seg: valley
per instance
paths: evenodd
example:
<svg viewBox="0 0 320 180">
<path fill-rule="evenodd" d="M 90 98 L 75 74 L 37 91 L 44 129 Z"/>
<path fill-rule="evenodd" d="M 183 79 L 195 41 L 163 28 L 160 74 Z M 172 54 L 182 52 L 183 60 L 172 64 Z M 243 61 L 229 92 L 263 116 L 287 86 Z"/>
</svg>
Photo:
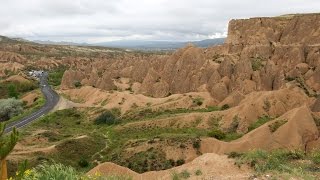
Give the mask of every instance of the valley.
<svg viewBox="0 0 320 180">
<path fill-rule="evenodd" d="M 191 44 L 173 52 L 169 51 L 142 51 L 103 47 L 62 45 L 45 45 L 2 37 L 0 41 L 0 99 L 16 98 L 21 101 L 21 109 L 13 115 L 3 117 L 4 122 L 14 122 L 34 112 L 45 104 L 36 81 L 26 75 L 29 70 L 35 69 L 48 71 L 48 83 L 59 94 L 60 98 L 53 110 L 23 128 L 19 129 L 19 141 L 8 158 L 9 175 L 13 176 L 18 170 L 18 164 L 27 159 L 31 169 L 45 162 L 72 167 L 81 176 L 85 177 L 89 176 L 110 179 L 239 179 L 320 179 L 320 43 L 320 14 L 299 14 L 297 15 L 230 20 L 229 25 L 228 36 L 224 44 L 205 48 L 201 48 Z"/>
</svg>

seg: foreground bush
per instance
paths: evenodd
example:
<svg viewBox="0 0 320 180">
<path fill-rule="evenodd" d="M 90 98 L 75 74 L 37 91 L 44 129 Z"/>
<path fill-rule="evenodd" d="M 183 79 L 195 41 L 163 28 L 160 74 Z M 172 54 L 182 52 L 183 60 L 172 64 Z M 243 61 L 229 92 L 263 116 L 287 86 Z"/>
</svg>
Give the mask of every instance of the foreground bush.
<svg viewBox="0 0 320 180">
<path fill-rule="evenodd" d="M 10 99 L 0 99 L 0 121 L 8 120 L 14 116 L 15 116 L 21 113 L 23 110 L 22 105 L 23 107 L 23 102 L 19 100 L 17 100 L 13 98 L 8 98 Z"/>
<path fill-rule="evenodd" d="M 65 166 L 61 164 L 44 164 L 37 166 L 37 167 L 30 170 L 26 170 L 22 179 L 23 180 L 33 180 L 37 179 L 46 180 L 71 180 L 75 180 L 80 179 L 80 177 L 76 170 L 69 166 Z"/>
<path fill-rule="evenodd" d="M 131 177 L 123 176 L 117 176 L 115 175 L 103 177 L 100 173 L 97 173 L 91 176 L 84 175 L 78 172 L 73 168 L 70 166 L 66 166 L 62 164 L 49 164 L 45 163 L 47 164 L 40 165 L 32 169 L 28 169 L 23 172 L 21 172 L 23 176 L 18 176 L 16 177 L 20 177 L 16 179 L 26 180 L 129 180 L 133 179 Z M 16 173 L 19 175 L 20 172 Z"/>
</svg>

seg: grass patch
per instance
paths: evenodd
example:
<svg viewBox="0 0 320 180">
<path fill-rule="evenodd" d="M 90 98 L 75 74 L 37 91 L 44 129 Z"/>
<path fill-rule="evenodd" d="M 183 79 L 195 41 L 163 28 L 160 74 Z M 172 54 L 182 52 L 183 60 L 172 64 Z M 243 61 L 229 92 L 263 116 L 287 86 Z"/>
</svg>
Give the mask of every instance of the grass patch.
<svg viewBox="0 0 320 180">
<path fill-rule="evenodd" d="M 172 109 L 160 110 L 156 111 L 149 108 L 137 111 L 133 111 L 126 114 L 121 118 L 128 121 L 133 121 L 146 119 L 150 119 L 162 117 L 166 117 L 178 114 L 190 113 L 195 112 L 211 112 L 220 110 L 220 108 L 219 107 L 211 106 L 210 107 L 198 109 L 190 109 L 182 108 Z"/>
<path fill-rule="evenodd" d="M 16 98 L 20 97 L 24 94 L 38 88 L 38 82 L 34 81 L 29 81 L 31 82 L 2 82 L 0 85 L 0 99 L 5 99 L 10 97 L 14 97 Z"/>
<path fill-rule="evenodd" d="M 317 166 L 317 162 L 313 161 L 314 154 L 319 154 L 319 152 L 314 153 L 306 155 L 301 151 L 297 150 L 293 151 L 285 150 L 278 150 L 274 150 L 269 152 L 262 150 L 255 150 L 244 153 L 238 153 L 234 152 L 229 154 L 228 157 L 236 159 L 236 164 L 239 166 L 246 164 L 253 168 L 258 174 L 271 173 L 274 175 L 282 176 L 285 174 L 289 175 L 289 177 L 300 177 L 308 179 L 313 179 L 315 178 L 313 170 L 309 168 Z"/>
<path fill-rule="evenodd" d="M 277 131 L 277 129 L 289 121 L 285 120 L 278 120 L 269 125 L 269 129 L 271 133 L 272 131 L 272 133 L 276 131 Z"/>
<path fill-rule="evenodd" d="M 63 66 L 59 67 L 59 68 L 49 71 L 48 76 L 48 83 L 51 85 L 55 86 L 59 86 L 61 83 L 63 75 L 67 68 Z"/>
<path fill-rule="evenodd" d="M 262 116 L 258 118 L 258 120 L 251 124 L 250 125 L 248 128 L 248 132 L 249 132 L 259 127 L 273 119 L 272 117 L 268 116 L 264 115 L 266 116 Z"/>
</svg>

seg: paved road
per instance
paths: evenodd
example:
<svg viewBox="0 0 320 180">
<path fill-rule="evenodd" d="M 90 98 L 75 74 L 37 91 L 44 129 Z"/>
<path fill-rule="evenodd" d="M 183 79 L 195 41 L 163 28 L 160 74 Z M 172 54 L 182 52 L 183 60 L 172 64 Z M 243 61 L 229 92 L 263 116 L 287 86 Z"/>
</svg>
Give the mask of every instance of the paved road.
<svg viewBox="0 0 320 180">
<path fill-rule="evenodd" d="M 22 118 L 22 119 L 8 124 L 6 129 L 5 130 L 6 134 L 7 133 L 11 131 L 13 127 L 20 128 L 24 127 L 25 126 L 33 121 L 46 114 L 53 109 L 58 102 L 59 101 L 59 97 L 57 93 L 53 90 L 52 90 L 47 81 L 48 74 L 45 71 L 44 74 L 39 78 L 40 80 L 40 86 L 42 93 L 44 96 L 46 100 L 46 102 L 44 106 L 43 106 L 37 111 L 26 117 Z"/>
</svg>

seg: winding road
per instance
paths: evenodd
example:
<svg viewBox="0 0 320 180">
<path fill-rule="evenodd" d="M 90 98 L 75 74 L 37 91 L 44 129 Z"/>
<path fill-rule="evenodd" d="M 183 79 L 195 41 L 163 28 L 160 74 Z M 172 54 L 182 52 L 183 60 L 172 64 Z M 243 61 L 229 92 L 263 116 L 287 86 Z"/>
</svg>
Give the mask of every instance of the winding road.
<svg viewBox="0 0 320 180">
<path fill-rule="evenodd" d="M 24 127 L 25 126 L 35 120 L 44 115 L 48 113 L 55 107 L 59 100 L 59 95 L 53 90 L 51 88 L 48 83 L 47 79 L 48 77 L 48 73 L 46 72 L 44 72 L 42 76 L 39 77 L 41 91 L 44 96 L 46 101 L 45 105 L 35 112 L 19 120 L 8 124 L 6 130 L 5 128 L 5 133 L 12 131 L 13 127 L 20 128 Z"/>
</svg>

